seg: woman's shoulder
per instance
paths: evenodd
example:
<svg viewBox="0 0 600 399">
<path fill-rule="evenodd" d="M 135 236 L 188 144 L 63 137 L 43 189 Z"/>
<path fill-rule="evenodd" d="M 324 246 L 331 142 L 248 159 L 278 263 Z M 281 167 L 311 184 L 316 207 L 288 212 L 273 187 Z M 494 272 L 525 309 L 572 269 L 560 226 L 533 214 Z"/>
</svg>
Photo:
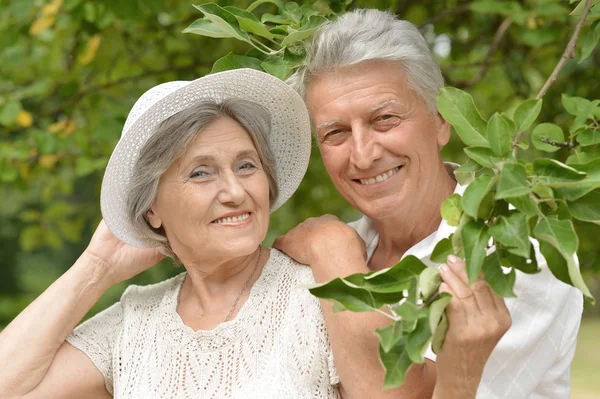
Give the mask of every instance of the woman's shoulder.
<svg viewBox="0 0 600 399">
<path fill-rule="evenodd" d="M 183 272 L 173 277 L 154 284 L 146 285 L 135 285 L 133 284 L 127 287 L 121 298 L 121 304 L 125 307 L 142 305 L 145 307 L 151 306 L 152 307 L 159 305 L 166 298 L 173 296 L 179 289 L 186 273 Z"/>
<path fill-rule="evenodd" d="M 315 283 L 311 268 L 308 266 L 297 262 L 282 251 L 272 248 L 271 247 L 270 252 L 269 266 L 271 270 L 275 270 L 280 278 L 294 281 L 299 284 L 311 284 Z"/>
</svg>

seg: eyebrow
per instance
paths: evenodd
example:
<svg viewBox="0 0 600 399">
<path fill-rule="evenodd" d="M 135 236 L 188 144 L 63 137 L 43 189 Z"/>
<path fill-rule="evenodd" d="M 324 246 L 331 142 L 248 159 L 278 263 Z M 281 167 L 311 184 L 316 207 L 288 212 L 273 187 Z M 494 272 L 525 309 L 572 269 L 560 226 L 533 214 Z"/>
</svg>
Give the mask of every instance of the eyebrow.
<svg viewBox="0 0 600 399">
<path fill-rule="evenodd" d="M 385 107 L 390 104 L 402 105 L 401 104 L 399 101 L 395 100 L 392 99 L 392 100 L 385 101 L 379 104 L 374 106 L 375 107 L 370 108 L 368 112 L 372 113 Z"/>
<path fill-rule="evenodd" d="M 210 161 L 214 161 L 217 159 L 212 155 L 208 154 L 206 155 L 199 155 L 192 157 L 189 161 L 184 164 L 186 170 L 190 164 L 201 162 Z M 235 158 L 252 157 L 256 157 L 260 158 L 256 149 L 251 150 L 247 149 L 241 151 L 236 154 Z"/>
<path fill-rule="evenodd" d="M 388 100 L 381 103 L 372 107 L 367 111 L 370 113 L 377 111 L 385 107 L 390 104 L 402 105 L 399 101 L 395 100 L 391 99 L 393 100 Z M 342 123 L 338 120 L 330 120 L 332 121 L 327 121 L 320 124 L 316 126 L 316 129 L 320 129 L 326 127 L 328 127 Z"/>
</svg>

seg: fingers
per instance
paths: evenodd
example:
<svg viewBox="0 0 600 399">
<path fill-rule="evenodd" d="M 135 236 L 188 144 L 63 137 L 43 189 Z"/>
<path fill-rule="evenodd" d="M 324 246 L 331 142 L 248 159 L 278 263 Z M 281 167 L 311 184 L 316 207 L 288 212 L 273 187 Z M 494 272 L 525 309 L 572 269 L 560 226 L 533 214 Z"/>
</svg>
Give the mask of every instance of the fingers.
<svg viewBox="0 0 600 399">
<path fill-rule="evenodd" d="M 447 285 L 450 290 L 455 297 L 462 300 L 470 298 L 473 294 L 468 285 L 468 280 L 466 281 L 460 275 L 460 270 L 465 268 L 461 268 L 460 265 L 461 259 L 457 262 L 453 262 L 452 268 L 449 265 L 452 262 L 448 262 L 449 264 L 442 264 L 440 267 L 440 274 L 443 280 Z"/>
</svg>

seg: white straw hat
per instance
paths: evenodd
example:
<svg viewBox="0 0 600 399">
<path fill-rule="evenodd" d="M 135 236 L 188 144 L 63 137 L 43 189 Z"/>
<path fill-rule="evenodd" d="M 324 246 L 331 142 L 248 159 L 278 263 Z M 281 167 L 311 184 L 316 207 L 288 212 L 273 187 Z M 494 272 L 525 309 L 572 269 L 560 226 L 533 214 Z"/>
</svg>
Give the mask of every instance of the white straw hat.
<svg viewBox="0 0 600 399">
<path fill-rule="evenodd" d="M 232 98 L 237 98 L 258 103 L 267 109 L 271 116 L 271 131 L 268 137 L 268 141 L 275 158 L 275 166 L 279 190 L 279 198 L 271 207 L 271 213 L 288 200 L 298 187 L 307 169 L 311 151 L 311 133 L 308 112 L 302 99 L 292 88 L 282 81 L 268 74 L 252 69 L 238 69 L 208 75 L 193 81 L 175 81 L 161 84 L 149 90 L 140 97 L 131 110 L 125 123 L 121 137 L 112 154 L 105 172 L 101 192 L 101 209 L 104 220 L 113 234 L 123 242 L 138 247 L 152 247 L 157 245 L 131 223 L 127 215 L 126 204 L 133 169 L 142 148 L 161 122 L 181 111 L 203 101 L 210 100 L 220 102 Z"/>
</svg>

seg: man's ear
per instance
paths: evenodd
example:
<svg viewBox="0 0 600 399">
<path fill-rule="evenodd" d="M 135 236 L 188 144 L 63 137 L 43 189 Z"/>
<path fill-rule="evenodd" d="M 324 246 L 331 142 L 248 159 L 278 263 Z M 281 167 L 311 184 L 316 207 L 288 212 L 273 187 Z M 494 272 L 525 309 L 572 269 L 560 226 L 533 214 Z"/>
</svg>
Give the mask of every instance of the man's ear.
<svg viewBox="0 0 600 399">
<path fill-rule="evenodd" d="M 162 225 L 162 221 L 160 217 L 156 214 L 152 208 L 150 208 L 146 213 L 146 218 L 151 226 L 155 229 L 159 229 Z"/>
<path fill-rule="evenodd" d="M 437 132 L 437 141 L 439 146 L 444 146 L 449 142 L 451 133 L 451 127 L 449 123 L 444 119 L 442 115 L 438 112 L 436 116 L 436 122 L 438 127 Z"/>
</svg>

